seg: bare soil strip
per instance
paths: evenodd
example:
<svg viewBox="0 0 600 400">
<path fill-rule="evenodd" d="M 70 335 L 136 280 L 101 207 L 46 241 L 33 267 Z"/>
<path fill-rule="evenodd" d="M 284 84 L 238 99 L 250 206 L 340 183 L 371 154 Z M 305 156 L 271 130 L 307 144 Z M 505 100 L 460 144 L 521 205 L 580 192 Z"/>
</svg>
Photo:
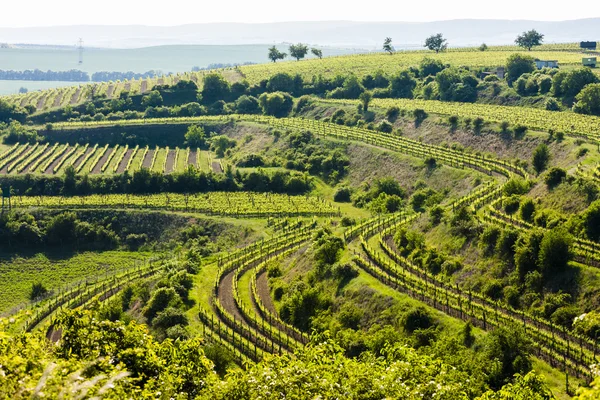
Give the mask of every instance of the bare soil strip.
<svg viewBox="0 0 600 400">
<path fill-rule="evenodd" d="M 212 164 L 212 168 L 215 173 L 223 173 L 223 169 L 221 167 L 220 163 L 217 161 L 213 161 Z"/>
<path fill-rule="evenodd" d="M 117 169 L 117 173 L 123 173 L 125 170 L 128 164 L 129 160 L 132 156 L 133 152 L 133 149 L 128 149 L 125 155 L 122 160 Z"/>
<path fill-rule="evenodd" d="M 62 102 L 63 97 L 65 93 L 66 92 L 62 91 L 58 93 L 54 100 L 52 107 L 54 107 L 55 108 L 60 106 Z"/>
<path fill-rule="evenodd" d="M 48 167 L 44 172 L 46 174 L 53 174 L 54 167 L 63 159 L 68 155 L 68 152 L 73 148 L 71 147 L 70 147 L 66 149 L 63 154 L 55 159 Z"/>
<path fill-rule="evenodd" d="M 196 167 L 197 167 L 197 151 L 195 150 L 190 150 L 189 156 L 187 161 L 187 165 L 192 165 Z"/>
<path fill-rule="evenodd" d="M 99 161 L 94 167 L 92 171 L 93 174 L 101 174 L 103 165 L 105 164 L 110 155 L 114 150 L 115 149 L 109 147 L 103 155 Z"/>
<path fill-rule="evenodd" d="M 274 304 L 270 295 L 270 291 L 268 283 L 268 278 L 267 274 L 263 270 L 257 277 L 256 283 L 256 287 L 257 293 L 264 306 L 269 310 L 272 314 L 277 315 L 277 310 Z"/>
<path fill-rule="evenodd" d="M 36 109 L 38 110 L 42 109 L 45 103 L 47 95 L 44 95 L 40 97 L 37 102 Z"/>
<path fill-rule="evenodd" d="M 146 80 L 144 80 L 141 82 L 141 86 L 140 93 L 143 94 L 147 91 L 148 84 Z"/>
<path fill-rule="evenodd" d="M 106 95 L 108 99 L 111 99 L 115 88 L 114 85 L 115 84 L 111 84 L 107 89 Z"/>
<path fill-rule="evenodd" d="M 84 153 L 73 163 L 73 167 L 77 169 L 83 161 L 88 154 L 94 150 L 93 146 L 89 146 Z"/>
<path fill-rule="evenodd" d="M 150 169 L 152 162 L 153 157 L 154 155 L 155 149 L 149 149 L 142 163 L 142 167 L 145 168 Z"/>
<path fill-rule="evenodd" d="M 26 173 L 31 172 L 31 167 L 41 158 L 45 158 L 52 150 L 52 146 L 48 146 L 44 151 L 42 154 L 41 154 L 36 158 L 32 160 L 31 161 L 22 171 L 22 173 Z"/>
<path fill-rule="evenodd" d="M 230 314 L 235 316 L 238 321 L 242 321 L 243 317 L 236 306 L 235 301 L 233 295 L 233 286 L 232 288 L 233 277 L 235 273 L 235 270 L 233 270 L 224 277 L 219 286 L 219 292 L 218 296 L 221 304 Z"/>
<path fill-rule="evenodd" d="M 80 97 L 82 89 L 80 86 L 73 94 L 71 97 L 70 102 L 71 105 L 76 105 Z"/>
<path fill-rule="evenodd" d="M 164 173 L 171 173 L 173 172 L 175 167 L 174 162 L 175 160 L 176 150 L 172 149 L 170 149 L 167 155 L 165 169 Z"/>
</svg>

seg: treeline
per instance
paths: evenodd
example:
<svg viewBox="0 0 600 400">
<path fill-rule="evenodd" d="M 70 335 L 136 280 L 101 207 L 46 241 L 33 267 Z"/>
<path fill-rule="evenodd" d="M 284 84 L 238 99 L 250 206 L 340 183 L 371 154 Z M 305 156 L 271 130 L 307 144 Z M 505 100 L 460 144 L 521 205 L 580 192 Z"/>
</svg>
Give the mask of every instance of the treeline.
<svg viewBox="0 0 600 400">
<path fill-rule="evenodd" d="M 86 82 L 90 80 L 88 73 L 80 70 L 58 71 L 44 71 L 37 69 L 33 70 L 18 71 L 10 70 L 0 70 L 0 80 L 14 80 L 37 81 L 58 81 L 81 82 Z"/>
<path fill-rule="evenodd" d="M 193 72 L 218 69 L 229 68 L 237 67 L 238 66 L 254 65 L 257 63 L 251 62 L 245 62 L 243 63 L 212 63 L 205 67 L 194 66 L 192 69 Z"/>
<path fill-rule="evenodd" d="M 121 80 L 121 81 L 125 80 L 142 79 L 150 78 L 158 76 L 164 76 L 163 72 L 156 70 L 150 70 L 143 73 L 137 73 L 130 71 L 126 72 L 108 71 L 104 71 L 96 72 L 92 74 L 92 81 L 97 82 L 104 82 Z M 172 73 L 166 74 L 171 75 Z"/>
<path fill-rule="evenodd" d="M 267 173 L 261 170 L 245 173 L 238 171 L 232 172 L 230 168 L 223 174 L 207 173 L 190 166 L 185 172 L 165 175 L 144 168 L 131 174 L 127 172 L 110 176 L 104 176 L 76 175 L 75 170 L 70 166 L 62 177 L 56 176 L 17 175 L 0 177 L 0 187 L 10 186 L 13 195 L 34 196 L 61 196 L 103 194 L 152 194 L 168 192 L 173 193 L 192 193 L 216 191 L 243 191 L 285 193 L 293 195 L 302 194 L 312 190 L 312 179 L 305 174 L 291 173 L 287 171 L 277 171 L 273 173 Z"/>
</svg>

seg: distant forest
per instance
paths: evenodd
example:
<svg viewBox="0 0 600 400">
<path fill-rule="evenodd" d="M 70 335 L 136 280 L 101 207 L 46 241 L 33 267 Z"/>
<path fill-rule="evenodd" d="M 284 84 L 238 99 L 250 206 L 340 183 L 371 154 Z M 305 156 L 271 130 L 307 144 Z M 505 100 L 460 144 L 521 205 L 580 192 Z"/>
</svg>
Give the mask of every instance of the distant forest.
<svg viewBox="0 0 600 400">
<path fill-rule="evenodd" d="M 58 71 L 44 71 L 36 69 L 34 70 L 17 71 L 9 70 L 0 70 L 0 80 L 13 80 L 36 81 L 57 81 L 80 82 L 89 82 L 90 80 L 94 82 L 103 82 L 121 80 L 143 79 L 156 76 L 169 75 L 172 73 L 165 74 L 161 71 L 152 70 L 142 73 L 135 73 L 131 71 L 127 72 L 111 72 L 103 71 L 92 73 L 91 80 L 88 73 L 80 70 Z"/>
</svg>

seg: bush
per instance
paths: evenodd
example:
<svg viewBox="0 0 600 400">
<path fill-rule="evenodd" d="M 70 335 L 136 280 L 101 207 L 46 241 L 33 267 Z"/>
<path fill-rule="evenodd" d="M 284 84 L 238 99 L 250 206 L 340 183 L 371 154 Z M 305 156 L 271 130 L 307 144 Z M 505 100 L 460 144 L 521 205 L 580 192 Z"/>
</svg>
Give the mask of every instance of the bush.
<svg viewBox="0 0 600 400">
<path fill-rule="evenodd" d="M 48 291 L 46 287 L 41 283 L 33 283 L 31 289 L 30 288 L 29 299 L 32 301 L 42 297 L 48 293 Z"/>
<path fill-rule="evenodd" d="M 341 226 L 346 227 L 352 226 L 356 224 L 355 218 L 354 220 L 353 218 L 346 216 L 345 216 L 341 218 L 340 222 Z"/>
<path fill-rule="evenodd" d="M 391 133 L 393 129 L 393 128 L 392 124 L 385 120 L 382 120 L 377 127 L 377 130 L 381 132 L 387 133 Z"/>
<path fill-rule="evenodd" d="M 433 318 L 429 312 L 423 307 L 415 307 L 410 310 L 403 315 L 401 319 L 401 324 L 407 332 L 412 333 L 418 329 L 426 329 L 431 327 L 435 324 Z"/>
<path fill-rule="evenodd" d="M 567 173 L 564 169 L 556 167 L 552 167 L 547 173 L 544 180 L 549 189 L 553 188 L 562 182 L 566 177 Z"/>
<path fill-rule="evenodd" d="M 558 102 L 553 98 L 549 98 L 548 100 L 547 98 L 545 105 L 545 109 L 549 111 L 558 111 L 560 110 L 560 106 Z"/>
<path fill-rule="evenodd" d="M 549 162 L 550 158 L 550 153 L 549 149 L 547 145 L 542 143 L 543 144 L 538 145 L 535 150 L 533 154 L 533 159 L 532 164 L 535 170 L 538 174 L 545 170 Z"/>
<path fill-rule="evenodd" d="M 400 109 L 396 106 L 390 106 L 392 107 L 388 108 L 385 115 L 387 120 L 391 122 L 397 121 L 396 120 L 400 113 Z"/>
<path fill-rule="evenodd" d="M 517 80 L 522 74 L 534 72 L 536 68 L 533 58 L 529 56 L 516 53 L 510 56 L 507 61 L 506 68 L 506 78 L 510 85 Z"/>
<path fill-rule="evenodd" d="M 422 109 L 416 109 L 413 111 L 413 115 L 416 123 L 420 123 L 424 121 L 428 116 L 428 114 Z"/>
<path fill-rule="evenodd" d="M 333 198 L 334 202 L 350 202 L 351 200 L 351 196 L 352 192 L 350 188 L 346 187 L 341 187 L 343 188 L 338 188 L 334 194 Z"/>
<path fill-rule="evenodd" d="M 528 198 L 526 199 L 525 199 L 521 205 L 520 210 L 520 215 L 523 220 L 527 222 L 531 222 L 533 218 L 533 215 L 535 211 L 535 205 L 532 199 Z"/>
<path fill-rule="evenodd" d="M 293 106 L 293 99 L 288 93 L 280 92 L 273 93 L 263 93 L 259 98 L 259 103 L 265 115 L 269 115 L 277 117 L 284 117 L 288 115 L 291 111 Z"/>
</svg>

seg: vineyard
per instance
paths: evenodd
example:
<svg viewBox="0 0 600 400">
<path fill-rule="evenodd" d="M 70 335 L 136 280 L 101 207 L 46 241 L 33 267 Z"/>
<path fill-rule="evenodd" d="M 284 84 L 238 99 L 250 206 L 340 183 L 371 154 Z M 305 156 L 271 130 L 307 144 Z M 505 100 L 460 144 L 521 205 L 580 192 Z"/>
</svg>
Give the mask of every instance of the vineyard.
<svg viewBox="0 0 600 400">
<path fill-rule="evenodd" d="M 216 158 L 212 153 L 198 149 L 184 148 L 177 147 L 173 149 L 147 146 L 142 147 L 138 146 L 131 148 L 127 145 L 114 147 L 93 145 L 45 144 L 21 144 L 17 143 L 4 151 L 0 156 L 0 174 L 23 174 L 27 173 L 36 174 L 60 175 L 69 167 L 73 167 L 78 174 L 120 174 L 125 172 L 132 173 L 143 168 L 159 173 L 168 174 L 178 172 L 183 172 L 190 166 L 195 166 L 201 171 L 207 172 L 211 171 L 219 173 L 224 172 L 224 166 L 220 159 Z"/>
<path fill-rule="evenodd" d="M 19 208 L 37 207 L 50 208 L 103 208 L 101 207 L 145 209 L 194 212 L 215 215 L 264 218 L 265 217 L 296 216 L 336 216 L 339 212 L 333 205 L 321 199 L 308 196 L 295 196 L 265 193 L 237 192 L 209 192 L 205 194 L 179 194 L 167 193 L 152 195 L 98 195 L 65 197 L 39 196 L 18 196 L 13 199 L 13 206 Z"/>
<path fill-rule="evenodd" d="M 504 50 L 482 52 L 478 51 L 463 51 L 462 49 L 438 54 L 432 52 L 418 51 L 397 52 L 392 55 L 379 53 L 332 57 L 321 60 L 313 59 L 297 62 L 293 61 L 245 66 L 240 67 L 240 71 L 250 83 L 257 83 L 277 73 L 300 74 L 305 81 L 310 81 L 313 76 L 333 77 L 337 75 L 354 74 L 360 78 L 377 70 L 381 70 L 384 74 L 392 75 L 400 69 L 418 65 L 426 57 L 437 59 L 447 64 L 477 68 L 482 67 L 491 68 L 504 65 L 508 57 L 515 52 L 524 52 L 511 48 Z M 554 60 L 558 60 L 560 65 L 576 65 L 581 63 L 582 54 L 578 52 L 560 51 L 544 51 L 534 50 L 526 54 L 536 58 Z"/>
</svg>

